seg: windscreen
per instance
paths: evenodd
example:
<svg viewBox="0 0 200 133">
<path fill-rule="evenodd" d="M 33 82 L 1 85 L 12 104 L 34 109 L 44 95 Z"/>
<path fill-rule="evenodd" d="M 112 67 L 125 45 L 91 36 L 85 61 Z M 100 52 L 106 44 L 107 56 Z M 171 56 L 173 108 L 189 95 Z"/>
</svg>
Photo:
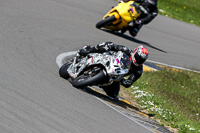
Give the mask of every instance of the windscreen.
<svg viewBox="0 0 200 133">
<path fill-rule="evenodd" d="M 121 63 L 121 67 L 124 69 L 125 69 L 129 70 L 130 68 L 131 63 L 130 58 L 131 57 L 127 56 L 124 52 L 120 62 Z"/>
</svg>

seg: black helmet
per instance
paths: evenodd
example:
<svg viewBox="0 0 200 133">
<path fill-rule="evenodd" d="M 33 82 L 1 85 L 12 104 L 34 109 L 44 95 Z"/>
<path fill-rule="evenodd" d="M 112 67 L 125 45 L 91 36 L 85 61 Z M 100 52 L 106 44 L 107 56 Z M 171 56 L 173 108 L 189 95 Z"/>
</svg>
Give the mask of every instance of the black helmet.
<svg viewBox="0 0 200 133">
<path fill-rule="evenodd" d="M 147 0 L 148 3 L 152 5 L 156 5 L 158 1 L 159 0 Z"/>
</svg>

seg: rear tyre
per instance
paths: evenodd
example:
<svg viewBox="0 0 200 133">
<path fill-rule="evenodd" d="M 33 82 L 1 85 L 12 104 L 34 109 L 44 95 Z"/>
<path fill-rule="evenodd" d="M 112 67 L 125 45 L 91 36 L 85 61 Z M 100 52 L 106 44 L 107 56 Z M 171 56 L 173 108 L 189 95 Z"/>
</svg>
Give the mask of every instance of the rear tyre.
<svg viewBox="0 0 200 133">
<path fill-rule="evenodd" d="M 77 88 L 81 88 L 86 86 L 93 85 L 98 82 L 102 80 L 105 76 L 104 72 L 102 71 L 104 70 L 97 71 L 99 72 L 88 70 L 86 71 L 80 75 L 72 81 L 72 85 Z"/>
<path fill-rule="evenodd" d="M 108 17 L 103 20 L 99 21 L 96 25 L 96 28 L 100 29 L 101 28 L 112 22 L 116 20 L 115 16 L 110 16 L 112 17 Z"/>
<path fill-rule="evenodd" d="M 71 64 L 71 62 L 69 62 L 65 64 L 59 69 L 59 73 L 60 77 L 61 77 L 65 79 L 66 79 L 70 78 L 69 74 L 67 70 Z"/>
</svg>

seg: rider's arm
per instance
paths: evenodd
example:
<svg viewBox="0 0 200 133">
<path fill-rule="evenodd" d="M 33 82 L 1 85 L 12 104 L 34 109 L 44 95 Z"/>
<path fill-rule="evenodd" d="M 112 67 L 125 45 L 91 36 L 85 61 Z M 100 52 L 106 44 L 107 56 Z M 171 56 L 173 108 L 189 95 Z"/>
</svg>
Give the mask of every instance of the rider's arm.
<svg viewBox="0 0 200 133">
<path fill-rule="evenodd" d="M 79 55 L 83 56 L 87 56 L 90 52 L 91 53 L 97 52 L 97 49 L 94 47 L 89 46 L 91 45 L 85 45 L 84 47 L 78 50 Z"/>
<path fill-rule="evenodd" d="M 144 17 L 140 19 L 141 24 L 147 24 L 153 20 L 158 14 L 158 9 L 156 8 L 153 12 L 149 13 Z"/>
<path fill-rule="evenodd" d="M 129 56 L 130 56 L 130 51 L 128 47 L 120 45 L 113 44 L 111 50 L 113 51 L 117 51 L 115 52 L 120 51 L 121 51 L 125 53 Z"/>
<path fill-rule="evenodd" d="M 112 42 L 104 42 L 99 44 L 94 48 L 89 51 L 92 52 L 97 52 L 101 53 L 111 51 L 116 51 L 114 52 L 121 51 L 127 54 L 128 55 L 130 55 L 130 49 L 129 51 L 128 47 L 120 45 L 115 44 Z"/>
<path fill-rule="evenodd" d="M 118 45 L 117 45 L 112 42 L 103 42 L 101 43 L 96 46 L 92 47 L 89 45 L 84 46 L 83 48 L 79 50 L 79 54 L 83 56 L 85 56 L 90 53 L 101 53 L 111 51 L 116 51 L 114 52 L 121 51 L 125 53 L 129 56 L 130 56 L 130 51 L 126 46 Z"/>
<path fill-rule="evenodd" d="M 135 71 L 133 71 L 135 72 L 131 74 L 128 78 L 129 79 L 124 79 L 121 81 L 121 85 L 122 85 L 127 88 L 131 86 L 134 82 L 140 78 L 143 72 L 143 70 L 142 65 L 139 70 Z"/>
<path fill-rule="evenodd" d="M 90 45 L 87 45 L 83 47 L 83 48 L 78 51 L 81 56 L 85 56 L 90 53 L 101 53 L 110 51 L 112 48 L 113 43 L 111 42 L 103 42 L 101 43 L 100 43 L 96 46 L 91 47 Z"/>
</svg>

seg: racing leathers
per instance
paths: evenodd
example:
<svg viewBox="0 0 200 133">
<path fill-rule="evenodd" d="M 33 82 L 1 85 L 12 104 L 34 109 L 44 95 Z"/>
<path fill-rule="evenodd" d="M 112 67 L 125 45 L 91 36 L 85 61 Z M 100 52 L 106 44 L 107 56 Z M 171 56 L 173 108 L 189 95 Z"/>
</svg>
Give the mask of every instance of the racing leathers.
<svg viewBox="0 0 200 133">
<path fill-rule="evenodd" d="M 151 22 L 158 14 L 158 11 L 157 4 L 153 5 L 149 4 L 147 0 L 134 0 L 134 2 L 139 3 L 141 11 L 142 12 L 140 16 L 135 20 L 133 20 L 132 25 L 134 26 L 128 26 L 128 28 L 123 31 L 128 30 L 129 30 L 129 33 L 134 37 L 136 36 L 139 31 L 142 27 L 142 26 L 147 24 Z M 133 0 L 123 0 L 123 2 L 126 2 L 131 1 Z"/>
<path fill-rule="evenodd" d="M 143 65 L 137 66 L 136 66 L 132 63 L 131 62 L 131 67 L 128 74 L 124 76 L 128 76 L 129 75 L 128 79 L 124 79 L 120 82 L 113 82 L 111 85 L 102 87 L 104 91 L 105 91 L 107 95 L 113 98 L 117 98 L 120 88 L 120 84 L 127 88 L 131 86 L 137 79 L 139 79 L 143 72 Z M 92 47 L 89 45 L 84 46 L 83 48 L 79 50 L 79 54 L 82 56 L 85 56 L 90 53 L 101 53 L 111 51 L 116 51 L 114 52 L 121 51 L 125 53 L 130 57 L 131 57 L 132 50 L 130 50 L 125 46 L 115 44 L 112 42 L 102 42 L 96 46 Z"/>
</svg>

